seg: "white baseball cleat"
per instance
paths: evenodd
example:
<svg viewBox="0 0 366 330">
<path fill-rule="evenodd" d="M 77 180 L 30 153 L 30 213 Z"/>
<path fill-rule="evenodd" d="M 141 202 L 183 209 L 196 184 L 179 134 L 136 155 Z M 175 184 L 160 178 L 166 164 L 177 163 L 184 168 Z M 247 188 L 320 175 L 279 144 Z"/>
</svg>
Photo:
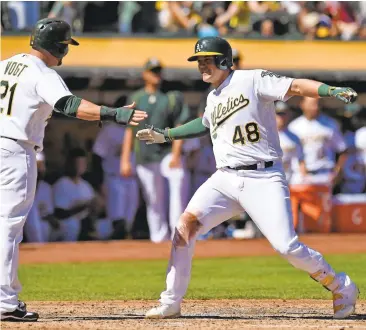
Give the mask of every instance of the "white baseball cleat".
<svg viewBox="0 0 366 330">
<path fill-rule="evenodd" d="M 145 316 L 145 318 L 152 319 L 179 318 L 181 315 L 180 305 L 163 305 L 163 304 L 158 307 L 153 308 L 148 311 Z"/>
<path fill-rule="evenodd" d="M 346 318 L 355 312 L 355 307 L 357 299 L 359 294 L 359 290 L 355 283 L 352 282 L 348 275 L 341 273 L 337 275 L 344 278 L 344 286 L 340 290 L 336 290 L 333 294 L 333 299 L 334 319 L 342 319 Z"/>
</svg>

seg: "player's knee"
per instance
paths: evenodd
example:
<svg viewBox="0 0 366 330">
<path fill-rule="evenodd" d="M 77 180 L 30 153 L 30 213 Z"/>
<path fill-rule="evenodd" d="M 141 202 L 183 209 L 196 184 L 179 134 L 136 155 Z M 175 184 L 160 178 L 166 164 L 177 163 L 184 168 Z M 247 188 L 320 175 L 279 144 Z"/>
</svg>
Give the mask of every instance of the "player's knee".
<svg viewBox="0 0 366 330">
<path fill-rule="evenodd" d="M 187 246 L 196 235 L 199 230 L 202 226 L 195 214 L 188 212 L 184 212 L 180 217 L 177 225 L 175 229 L 175 232 L 173 240 L 173 246 Z"/>
<path fill-rule="evenodd" d="M 296 256 L 299 252 L 301 249 L 302 244 L 299 242 L 297 237 L 292 240 L 287 242 L 280 242 L 282 243 L 274 247 L 276 251 L 280 253 L 283 257 Z"/>
</svg>

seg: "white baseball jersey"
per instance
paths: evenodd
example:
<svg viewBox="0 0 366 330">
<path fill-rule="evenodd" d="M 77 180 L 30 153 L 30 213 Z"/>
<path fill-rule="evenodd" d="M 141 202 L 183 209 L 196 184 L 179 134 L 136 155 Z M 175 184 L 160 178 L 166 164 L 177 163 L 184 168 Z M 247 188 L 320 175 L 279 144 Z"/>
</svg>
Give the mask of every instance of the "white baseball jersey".
<svg viewBox="0 0 366 330">
<path fill-rule="evenodd" d="M 290 131 L 299 137 L 303 146 L 306 166 L 309 171 L 330 170 L 334 168 L 335 164 L 335 154 L 345 151 L 346 145 L 343 137 L 340 131 L 339 131 L 337 123 L 331 118 L 321 114 L 315 119 L 309 120 L 303 115 L 299 117 L 290 123 L 289 128 Z"/>
<path fill-rule="evenodd" d="M 297 165 L 299 161 L 303 161 L 304 159 L 303 149 L 299 138 L 294 134 L 287 129 L 279 131 L 279 135 L 280 143 L 283 154 L 282 158 L 284 170 L 288 181 L 293 171 L 293 167 Z"/>
<path fill-rule="evenodd" d="M 216 89 L 209 93 L 203 119 L 203 124 L 210 129 L 217 168 L 254 164 L 259 161 L 272 161 L 280 159 L 282 155 L 276 124 L 275 115 L 274 100 L 287 101 L 286 94 L 290 87 L 293 79 L 285 77 L 263 70 L 236 70 Z"/>
<path fill-rule="evenodd" d="M 103 171 L 107 174 L 120 176 L 120 165 L 121 145 L 123 142 L 125 131 L 125 127 L 112 122 L 111 122 L 104 125 L 97 136 L 93 146 L 93 152 L 99 156 L 103 159 L 102 163 Z"/>
<path fill-rule="evenodd" d="M 0 62 L 1 83 L 0 118 L 0 135 L 28 142 L 42 149 L 45 128 L 48 120 L 51 117 L 54 106 L 58 100 L 67 95 L 71 95 L 71 93 L 60 76 L 52 69 L 48 68 L 42 60 L 30 54 L 19 54 Z"/>
</svg>

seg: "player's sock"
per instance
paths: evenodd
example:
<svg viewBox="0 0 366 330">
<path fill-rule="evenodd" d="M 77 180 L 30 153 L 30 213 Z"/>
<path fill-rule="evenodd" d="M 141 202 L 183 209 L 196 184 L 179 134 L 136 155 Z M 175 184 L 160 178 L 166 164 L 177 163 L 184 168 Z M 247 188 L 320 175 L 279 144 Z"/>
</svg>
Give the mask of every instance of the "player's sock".
<svg viewBox="0 0 366 330">
<path fill-rule="evenodd" d="M 331 269 L 326 269 L 320 270 L 312 274 L 310 274 L 310 277 L 321 284 L 328 290 L 332 292 L 333 292 L 340 288 L 342 285 L 341 281 L 338 279 L 337 275 L 334 270 L 330 267 L 329 268 Z"/>
</svg>

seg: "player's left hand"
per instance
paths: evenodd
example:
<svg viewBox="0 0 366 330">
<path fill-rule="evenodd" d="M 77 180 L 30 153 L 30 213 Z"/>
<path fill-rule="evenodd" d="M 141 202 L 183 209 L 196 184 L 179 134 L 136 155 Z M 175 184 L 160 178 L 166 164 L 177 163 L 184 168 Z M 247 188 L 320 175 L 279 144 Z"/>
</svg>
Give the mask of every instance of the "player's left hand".
<svg viewBox="0 0 366 330">
<path fill-rule="evenodd" d="M 146 141 L 146 144 L 163 143 L 167 142 L 167 141 L 164 135 L 164 130 L 148 125 L 145 125 L 146 129 L 140 130 L 137 132 L 136 136 L 139 140 L 144 141 Z"/>
<path fill-rule="evenodd" d="M 345 87 L 334 87 L 330 88 L 330 96 L 334 97 L 342 101 L 347 104 L 355 102 L 358 96 L 357 92 L 352 89 L 353 88 Z"/>
</svg>

